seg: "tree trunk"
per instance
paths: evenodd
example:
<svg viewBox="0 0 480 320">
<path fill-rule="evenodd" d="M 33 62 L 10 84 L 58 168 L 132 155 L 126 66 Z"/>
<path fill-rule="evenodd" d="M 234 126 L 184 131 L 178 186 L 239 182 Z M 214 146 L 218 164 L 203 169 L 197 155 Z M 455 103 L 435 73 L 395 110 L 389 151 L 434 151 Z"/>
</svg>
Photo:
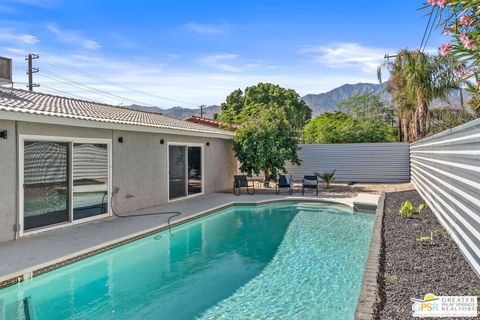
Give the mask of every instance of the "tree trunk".
<svg viewBox="0 0 480 320">
<path fill-rule="evenodd" d="M 403 136 L 403 132 L 402 121 L 401 117 L 398 117 L 398 127 L 397 138 L 399 142 L 403 142 L 404 141 L 403 138 L 404 138 Z"/>
<path fill-rule="evenodd" d="M 264 186 L 265 188 L 269 188 L 270 186 L 270 174 L 268 169 L 264 169 Z"/>
<path fill-rule="evenodd" d="M 423 138 L 427 135 L 428 124 L 429 120 L 428 109 L 426 102 L 422 102 L 417 108 L 414 112 L 413 117 L 413 123 L 411 141 L 415 141 L 419 140 Z"/>
<path fill-rule="evenodd" d="M 406 142 L 410 142 L 410 126 L 408 121 L 404 119 L 402 121 L 402 129 L 401 129 L 403 133 L 403 141 Z"/>
</svg>

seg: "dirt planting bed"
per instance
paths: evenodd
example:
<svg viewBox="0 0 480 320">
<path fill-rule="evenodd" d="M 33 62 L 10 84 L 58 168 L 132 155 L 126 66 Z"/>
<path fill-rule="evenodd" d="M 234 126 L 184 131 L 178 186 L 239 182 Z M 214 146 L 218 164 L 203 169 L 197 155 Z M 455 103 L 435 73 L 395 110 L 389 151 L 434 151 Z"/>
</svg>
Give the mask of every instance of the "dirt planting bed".
<svg viewBox="0 0 480 320">
<path fill-rule="evenodd" d="M 419 206 L 423 201 L 414 189 L 413 191 L 408 191 L 387 193 L 385 203 L 382 250 L 379 283 L 381 300 L 377 307 L 376 319 L 412 319 L 411 303 L 410 298 L 423 298 L 425 294 L 432 293 L 438 296 L 449 295 L 480 295 L 480 281 L 448 233 L 440 224 L 429 208 L 425 209 L 419 214 L 414 214 L 411 219 L 402 218 L 399 213 L 399 209 L 403 201 L 410 201 L 415 206 Z M 422 242 L 419 237 L 424 237 Z"/>
</svg>

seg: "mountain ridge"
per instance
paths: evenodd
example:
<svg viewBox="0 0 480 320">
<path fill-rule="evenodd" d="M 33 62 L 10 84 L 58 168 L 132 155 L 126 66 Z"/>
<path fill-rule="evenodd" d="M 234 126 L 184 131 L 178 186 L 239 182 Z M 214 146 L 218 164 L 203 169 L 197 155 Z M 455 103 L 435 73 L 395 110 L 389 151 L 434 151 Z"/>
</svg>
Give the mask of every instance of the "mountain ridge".
<svg viewBox="0 0 480 320">
<path fill-rule="evenodd" d="M 371 92 L 375 95 L 379 96 L 382 101 L 387 104 L 392 104 L 392 97 L 387 91 L 387 83 L 378 84 L 372 83 L 359 83 L 355 84 L 346 84 L 323 93 L 315 94 L 308 94 L 301 97 L 312 110 L 312 118 L 317 116 L 323 113 L 339 111 L 339 103 L 352 96 L 358 94 L 363 94 Z M 136 105 L 132 105 L 128 107 L 137 110 L 158 113 L 175 118 L 183 120 L 194 115 L 200 115 L 200 108 L 191 109 L 178 106 L 167 109 L 163 109 L 158 107 L 152 107 Z M 438 99 L 431 102 L 431 108 L 452 107 L 460 108 L 460 94 L 458 90 L 454 90 L 448 97 L 446 101 Z M 215 113 L 220 113 L 221 109 L 220 105 L 211 105 L 203 108 L 204 116 L 212 119 Z M 464 96 L 466 102 L 468 99 L 468 95 Z"/>
</svg>

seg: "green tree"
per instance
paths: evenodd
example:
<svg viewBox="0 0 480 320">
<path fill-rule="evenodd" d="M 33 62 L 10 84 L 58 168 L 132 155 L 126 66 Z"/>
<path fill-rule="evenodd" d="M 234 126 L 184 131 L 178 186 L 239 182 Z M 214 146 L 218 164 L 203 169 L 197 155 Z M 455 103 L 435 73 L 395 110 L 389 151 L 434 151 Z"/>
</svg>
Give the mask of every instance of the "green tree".
<svg viewBox="0 0 480 320">
<path fill-rule="evenodd" d="M 451 42 L 443 44 L 440 49 L 440 54 L 447 56 L 452 56 L 458 63 L 462 65 L 462 69 L 457 74 L 461 81 L 465 84 L 468 91 L 472 92 L 472 97 L 467 103 L 478 116 L 480 116 L 480 9 L 480 0 L 449 0 L 447 1 L 430 1 L 428 5 L 424 7 L 429 9 L 430 20 L 434 16 L 432 26 L 441 27 L 443 34 L 451 37 Z"/>
<path fill-rule="evenodd" d="M 453 128 L 473 120 L 477 117 L 475 115 L 463 109 L 453 108 L 438 108 L 431 110 L 431 125 L 429 130 L 429 134 L 435 134 L 443 131 L 449 129 Z"/>
<path fill-rule="evenodd" d="M 362 121 L 371 121 L 384 123 L 392 125 L 394 116 L 394 110 L 388 107 L 383 103 L 379 97 L 371 93 L 367 93 L 363 94 L 357 94 L 350 97 L 343 101 L 339 104 L 340 108 L 346 113 L 356 119 Z"/>
<path fill-rule="evenodd" d="M 301 131 L 306 123 L 311 117 L 311 110 L 300 97 L 296 91 L 292 89 L 286 89 L 274 84 L 266 83 L 258 83 L 257 85 L 246 88 L 244 92 L 239 89 L 235 90 L 227 97 L 225 102 L 221 104 L 221 108 L 220 121 L 227 123 L 234 123 L 241 124 L 252 119 L 256 118 L 259 114 L 265 110 L 272 110 L 272 112 L 277 109 L 283 110 L 291 126 L 297 131 Z"/>
<path fill-rule="evenodd" d="M 337 143 L 362 143 L 385 142 L 392 142 L 396 141 L 396 129 L 391 127 L 385 123 L 373 121 L 360 121 L 343 112 L 336 112 L 334 113 L 325 113 L 310 121 L 305 127 L 305 139 L 306 143 L 316 143 L 320 144 Z"/>
<path fill-rule="evenodd" d="M 446 98 L 449 92 L 454 89 L 458 89 L 459 84 L 455 72 L 458 70 L 452 60 L 442 56 L 432 56 L 419 51 L 402 50 L 398 52 L 394 61 L 387 61 L 383 66 L 387 68 L 390 73 L 390 77 L 387 89 L 393 96 L 393 100 L 396 106 L 401 135 L 399 137 L 401 141 L 413 142 L 426 136 L 430 123 L 430 119 L 429 106 L 432 100 L 439 98 Z M 381 72 L 379 72 L 379 80 L 381 81 Z"/>
<path fill-rule="evenodd" d="M 298 165 L 300 162 L 297 153 L 298 148 L 295 131 L 287 119 L 284 111 L 274 107 L 271 107 L 257 113 L 257 117 L 244 122 L 235 132 L 233 140 L 233 149 L 237 158 L 241 164 L 240 170 L 250 175 L 263 173 L 265 177 L 265 181 L 268 182 L 271 176 L 275 177 L 280 172 L 286 172 L 285 165 L 286 160 Z"/>
</svg>

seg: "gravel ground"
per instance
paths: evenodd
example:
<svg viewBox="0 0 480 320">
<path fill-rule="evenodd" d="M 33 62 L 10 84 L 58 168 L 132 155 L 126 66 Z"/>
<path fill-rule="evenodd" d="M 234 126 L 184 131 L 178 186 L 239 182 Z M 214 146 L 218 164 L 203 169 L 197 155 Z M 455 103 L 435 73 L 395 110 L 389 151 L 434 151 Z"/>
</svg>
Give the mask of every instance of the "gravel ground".
<svg viewBox="0 0 480 320">
<path fill-rule="evenodd" d="M 438 296 L 447 295 L 480 295 L 480 281 L 446 231 L 442 227 L 430 209 L 423 210 L 420 215 L 416 215 L 411 219 L 404 219 L 399 214 L 400 205 L 404 201 L 411 201 L 415 207 L 424 202 L 415 190 L 409 191 L 386 193 L 382 251 L 380 271 L 380 285 L 381 301 L 378 306 L 376 319 L 412 319 L 411 303 L 410 298 L 421 298 L 428 293 L 432 293 Z M 433 245 L 427 241 L 418 242 L 417 238 L 421 236 L 430 236 L 433 232 Z"/>
</svg>

